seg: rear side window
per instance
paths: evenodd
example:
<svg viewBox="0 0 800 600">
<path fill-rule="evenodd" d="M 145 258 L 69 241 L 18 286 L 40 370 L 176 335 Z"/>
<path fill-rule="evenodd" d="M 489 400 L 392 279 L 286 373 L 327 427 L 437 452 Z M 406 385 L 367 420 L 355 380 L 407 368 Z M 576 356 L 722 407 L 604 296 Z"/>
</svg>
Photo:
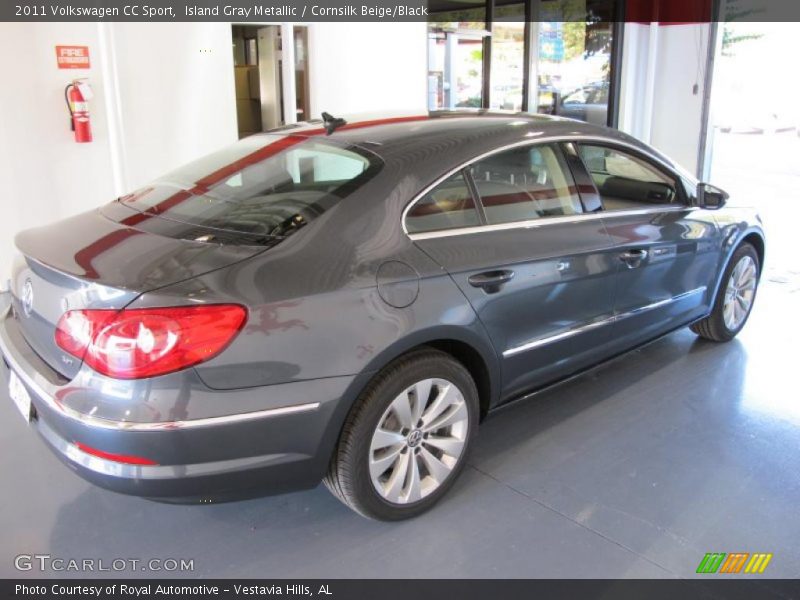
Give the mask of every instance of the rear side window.
<svg viewBox="0 0 800 600">
<path fill-rule="evenodd" d="M 606 147 L 580 144 L 579 154 L 590 173 L 603 201 L 603 206 L 606 211 L 638 209 L 659 205 L 667 205 L 677 201 L 677 186 L 675 180 L 645 160 L 619 150 Z"/>
<path fill-rule="evenodd" d="M 444 181 L 430 191 L 412 206 L 406 215 L 405 222 L 408 233 L 419 233 L 475 226 L 479 225 L 480 221 L 472 195 L 462 173 L 458 172 Z"/>
<path fill-rule="evenodd" d="M 322 141 L 296 136 L 255 136 L 229 148 L 190 164 L 160 179 L 150 186 L 120 200 L 139 211 L 203 227 L 232 231 L 263 239 L 281 239 L 307 224 L 364 184 L 381 168 L 382 164 L 374 155 L 355 147 L 343 147 Z"/>
<path fill-rule="evenodd" d="M 573 178 L 559 150 L 551 145 L 518 148 L 491 156 L 472 165 L 471 172 L 483 206 L 488 224 L 496 224 L 578 214 L 583 211 Z"/>
</svg>

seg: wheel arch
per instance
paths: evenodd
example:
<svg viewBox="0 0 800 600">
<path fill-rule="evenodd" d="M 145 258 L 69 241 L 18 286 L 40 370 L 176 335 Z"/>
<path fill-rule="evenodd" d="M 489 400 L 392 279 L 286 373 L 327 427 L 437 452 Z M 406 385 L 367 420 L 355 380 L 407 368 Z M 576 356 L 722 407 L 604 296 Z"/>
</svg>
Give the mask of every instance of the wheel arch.
<svg viewBox="0 0 800 600">
<path fill-rule="evenodd" d="M 762 235 L 754 230 L 752 230 L 743 236 L 735 246 L 733 251 L 744 243 L 748 243 L 753 246 L 757 254 L 759 262 L 759 275 L 760 277 L 764 265 L 765 249 L 765 241 Z M 728 260 L 731 259 L 729 255 Z"/>
<path fill-rule="evenodd" d="M 448 354 L 463 364 L 473 377 L 479 392 L 480 410 L 482 419 L 487 413 L 489 409 L 500 396 L 501 376 L 499 360 L 493 346 L 473 329 L 460 326 L 438 326 L 425 330 L 416 332 L 385 349 L 373 358 L 364 370 L 370 373 L 369 381 L 381 370 L 392 362 L 409 353 L 425 347 L 434 348 Z M 364 389 L 363 388 L 353 396 L 353 404 Z"/>
<path fill-rule="evenodd" d="M 459 340 L 449 339 L 436 339 L 418 347 L 431 347 L 441 351 L 451 356 L 461 363 L 470 373 L 474 380 L 478 390 L 481 421 L 487 415 L 492 403 L 492 378 L 488 366 L 479 352 L 469 344 Z"/>
<path fill-rule="evenodd" d="M 711 299 L 712 305 L 715 302 L 721 288 L 723 276 L 733 255 L 740 246 L 745 243 L 751 244 L 755 250 L 759 260 L 759 279 L 762 274 L 765 254 L 765 239 L 763 233 L 759 228 L 753 227 L 749 227 L 744 229 L 737 234 L 729 237 L 727 242 L 723 243 L 724 249 L 724 256 L 720 263 L 720 267 L 716 277 L 713 288 L 714 294 Z"/>
</svg>

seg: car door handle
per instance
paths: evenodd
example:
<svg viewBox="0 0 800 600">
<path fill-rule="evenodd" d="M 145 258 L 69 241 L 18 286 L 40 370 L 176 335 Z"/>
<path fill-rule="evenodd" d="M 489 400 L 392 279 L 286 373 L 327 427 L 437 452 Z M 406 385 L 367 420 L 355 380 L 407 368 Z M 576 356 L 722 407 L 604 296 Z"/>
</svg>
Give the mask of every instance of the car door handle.
<svg viewBox="0 0 800 600">
<path fill-rule="evenodd" d="M 645 249 L 632 249 L 619 254 L 619 258 L 630 268 L 638 267 L 648 256 L 648 251 Z"/>
<path fill-rule="evenodd" d="M 487 293 L 494 293 L 499 291 L 505 283 L 509 282 L 515 275 L 514 271 L 510 270 L 494 270 L 476 274 L 469 277 L 468 282 L 474 287 L 480 287 Z"/>
</svg>

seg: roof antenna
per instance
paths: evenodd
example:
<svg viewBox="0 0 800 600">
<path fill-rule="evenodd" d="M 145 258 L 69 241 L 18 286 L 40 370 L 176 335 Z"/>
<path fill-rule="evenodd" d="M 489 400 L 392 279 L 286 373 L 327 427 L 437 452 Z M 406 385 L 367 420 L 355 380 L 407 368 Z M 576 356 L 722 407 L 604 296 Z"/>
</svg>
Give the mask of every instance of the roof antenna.
<svg viewBox="0 0 800 600">
<path fill-rule="evenodd" d="M 322 117 L 324 126 L 328 135 L 330 135 L 338 128 L 346 124 L 346 120 L 341 118 L 337 118 L 326 112 L 322 112 Z"/>
</svg>

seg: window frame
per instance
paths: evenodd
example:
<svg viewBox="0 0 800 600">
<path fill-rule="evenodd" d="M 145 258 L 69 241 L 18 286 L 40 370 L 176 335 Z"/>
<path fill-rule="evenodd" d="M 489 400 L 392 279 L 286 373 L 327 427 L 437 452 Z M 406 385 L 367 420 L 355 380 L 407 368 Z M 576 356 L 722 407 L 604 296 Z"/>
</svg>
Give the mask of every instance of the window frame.
<svg viewBox="0 0 800 600">
<path fill-rule="evenodd" d="M 661 158 L 626 142 L 590 135 L 563 135 L 539 140 L 524 140 L 507 144 L 475 156 L 446 171 L 414 195 L 406 204 L 401 212 L 400 223 L 403 233 L 412 241 L 513 229 L 537 227 L 572 222 L 578 220 L 591 220 L 605 217 L 609 215 L 642 214 L 683 210 L 698 210 L 697 206 L 693 204 L 687 191 L 685 179 Z M 459 171 L 467 170 L 473 164 L 483 159 L 508 150 L 523 147 L 531 147 L 546 144 L 558 145 L 570 169 L 572 177 L 579 189 L 579 194 L 584 210 L 580 215 L 558 216 L 491 225 L 485 223 L 485 215 L 478 217 L 483 219 L 484 224 L 476 226 L 419 233 L 409 233 L 405 223 L 407 214 L 415 204 L 438 185 Z M 585 201 L 581 186 L 590 185 L 594 194 L 599 199 L 599 193 L 588 170 L 577 152 L 577 146 L 581 144 L 607 146 L 641 158 L 680 183 L 678 192 L 683 202 L 670 205 L 655 205 L 651 208 L 614 211 L 606 211 L 600 200 L 600 209 L 586 210 L 590 202 Z M 575 146 L 575 157 L 563 147 L 571 144 Z M 478 197 L 476 207 L 483 205 Z M 586 190 L 587 196 L 592 192 Z"/>
</svg>

